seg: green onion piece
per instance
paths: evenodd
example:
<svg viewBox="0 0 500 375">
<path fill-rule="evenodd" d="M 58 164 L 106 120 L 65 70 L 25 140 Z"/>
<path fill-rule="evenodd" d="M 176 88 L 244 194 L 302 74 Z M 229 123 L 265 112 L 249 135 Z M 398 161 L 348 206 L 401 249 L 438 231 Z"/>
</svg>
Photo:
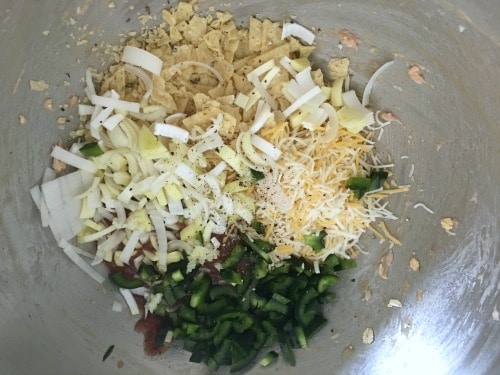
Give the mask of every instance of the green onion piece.
<svg viewBox="0 0 500 375">
<path fill-rule="evenodd" d="M 102 149 L 100 147 L 97 142 L 90 142 L 81 147 L 79 150 L 85 157 L 94 157 L 102 155 L 104 153 Z"/>
<path fill-rule="evenodd" d="M 324 239 L 327 235 L 326 231 L 323 230 L 318 233 L 319 234 L 304 235 L 304 242 L 308 245 L 316 252 L 320 252 L 325 246 Z"/>
<path fill-rule="evenodd" d="M 144 285 L 144 281 L 140 279 L 129 279 L 124 276 L 121 272 L 114 272 L 116 273 L 111 273 L 109 276 L 111 280 L 112 280 L 114 284 L 121 288 L 128 289 L 133 289 L 138 288 Z"/>
</svg>

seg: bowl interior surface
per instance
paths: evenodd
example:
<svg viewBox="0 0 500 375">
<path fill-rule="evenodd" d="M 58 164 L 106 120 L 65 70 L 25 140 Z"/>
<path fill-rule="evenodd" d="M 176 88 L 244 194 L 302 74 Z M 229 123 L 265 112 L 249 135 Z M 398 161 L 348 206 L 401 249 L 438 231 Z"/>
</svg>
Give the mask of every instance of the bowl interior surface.
<svg viewBox="0 0 500 375">
<path fill-rule="evenodd" d="M 297 351 L 298 362 L 295 368 L 280 362 L 269 370 L 255 366 L 249 374 L 304 374 L 416 374 L 493 374 L 500 366 L 500 339 L 498 318 L 499 252 L 498 216 L 500 91 L 498 69 L 500 65 L 500 10 L 496 2 L 380 0 L 365 1 L 295 0 L 217 2 L 206 0 L 199 2 L 201 12 L 212 6 L 232 12 L 238 24 L 245 24 L 250 14 L 283 22 L 295 16 L 296 21 L 317 31 L 316 67 L 324 67 L 332 56 L 351 58 L 352 87 L 360 94 L 374 70 L 384 62 L 394 60 L 394 65 L 377 80 L 371 97 L 374 108 L 393 112 L 402 122 L 389 125 L 376 148 L 382 160 L 395 163 L 394 172 L 398 184 L 411 184 L 410 192 L 392 197 L 389 206 L 400 219 L 386 223 L 404 245 L 393 247 L 394 259 L 387 281 L 377 275 L 379 259 L 390 247 L 367 233 L 360 244 L 368 253 L 359 257 L 357 269 L 346 272 L 337 288 L 337 301 L 325 309 L 330 323 L 311 341 L 309 349 Z M 4 374 L 138 374 L 209 374 L 205 367 L 187 362 L 190 355 L 177 346 L 159 358 L 148 358 L 143 353 L 142 336 L 132 330 L 136 320 L 125 311 L 119 315 L 111 310 L 112 301 L 122 299 L 109 281 L 100 286 L 92 282 L 63 255 L 49 231 L 41 227 L 38 213 L 29 195 L 29 189 L 40 182 L 44 168 L 50 165 L 49 152 L 59 140 L 68 145 L 68 133 L 79 124 L 74 106 L 63 112 L 60 108 L 72 95 L 83 96 L 83 77 L 87 65 L 103 71 L 110 57 L 91 50 L 101 42 L 116 44 L 130 32 L 142 28 L 137 14 L 146 14 L 144 1 L 53 0 L 49 1 L 3 0 L 0 5 L 0 22 L 1 130 L 0 286 L 0 366 Z M 343 28 L 355 33 L 360 39 L 359 48 L 339 48 L 338 32 Z M 412 64 L 420 65 L 426 82 L 419 85 L 408 78 L 407 71 Z M 450 216 L 458 221 L 455 237 L 449 235 L 440 227 L 440 219 Z M 149 12 L 160 22 L 164 1 L 147 1 Z M 44 80 L 51 86 L 42 93 L 30 90 L 29 80 Z M 375 340 L 370 346 L 362 343 L 362 332 L 369 327 L 375 331 Z M 408 266 L 411 256 L 420 260 L 420 272 L 412 272 Z M 109 345 L 116 345 L 111 357 L 103 363 L 101 358 Z M 403 308 L 386 307 L 390 298 L 400 299 Z M 51 112 L 43 108 L 44 101 L 50 97 L 55 105 Z M 58 117 L 68 117 L 69 123 L 59 127 Z M 413 205 L 418 203 L 426 204 L 434 214 Z M 371 291 L 372 299 L 362 300 L 366 289 Z M 28 123 L 20 126 L 18 116 L 23 115 Z"/>
</svg>

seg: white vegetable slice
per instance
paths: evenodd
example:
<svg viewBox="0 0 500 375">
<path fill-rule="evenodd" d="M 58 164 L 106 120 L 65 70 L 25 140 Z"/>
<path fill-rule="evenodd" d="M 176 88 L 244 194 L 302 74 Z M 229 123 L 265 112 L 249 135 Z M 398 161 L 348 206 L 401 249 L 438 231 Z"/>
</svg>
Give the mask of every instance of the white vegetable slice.
<svg viewBox="0 0 500 375">
<path fill-rule="evenodd" d="M 218 151 L 219 156 L 241 176 L 245 177 L 249 175 L 250 172 L 247 166 L 242 162 L 241 158 L 233 149 L 226 145 L 223 145 Z"/>
<path fill-rule="evenodd" d="M 248 131 L 249 132 L 244 132 L 240 134 L 241 138 L 240 143 L 241 141 L 241 147 L 242 151 L 249 160 L 258 165 L 267 165 L 266 161 L 256 152 L 252 145 L 251 140 L 252 133 Z"/>
<path fill-rule="evenodd" d="M 105 278 L 95 270 L 87 263 L 80 257 L 74 249 L 74 246 L 69 243 L 65 240 L 60 240 L 59 245 L 63 250 L 66 255 L 79 267 L 85 272 L 92 278 L 96 281 L 101 284 L 105 281 Z"/>
<path fill-rule="evenodd" d="M 195 171 L 190 167 L 184 163 L 180 163 L 176 168 L 174 173 L 187 183 L 192 186 L 196 186 L 198 185 L 197 180 L 197 175 Z"/>
<path fill-rule="evenodd" d="M 267 155 L 275 161 L 279 159 L 282 153 L 280 150 L 270 143 L 263 138 L 255 134 L 254 133 L 251 137 L 251 141 L 252 145 Z"/>
<path fill-rule="evenodd" d="M 227 165 L 224 161 L 221 161 L 208 173 L 216 177 L 218 176 L 226 169 Z"/>
<path fill-rule="evenodd" d="M 184 61 L 170 67 L 168 71 L 169 71 L 169 73 L 173 74 L 177 71 L 187 66 L 194 66 L 204 68 L 209 71 L 216 77 L 220 84 L 224 83 L 223 82 L 223 78 L 221 74 L 215 69 L 209 65 L 207 64 L 195 61 Z"/>
<path fill-rule="evenodd" d="M 140 112 L 140 104 L 138 103 L 126 101 L 121 100 L 110 97 L 110 98 L 103 96 L 93 95 L 90 99 L 93 104 L 108 108 L 116 109 L 121 110 L 132 112 Z"/>
<path fill-rule="evenodd" d="M 91 173 L 96 173 L 97 169 L 93 162 L 78 156 L 56 145 L 50 155 L 52 157 L 74 167 Z"/>
<path fill-rule="evenodd" d="M 283 26 L 281 39 L 283 40 L 289 36 L 293 36 L 298 38 L 310 45 L 314 44 L 315 37 L 314 33 L 313 33 L 302 25 L 295 23 L 284 23 Z"/>
<path fill-rule="evenodd" d="M 259 66 L 249 73 L 247 74 L 247 78 L 253 77 L 257 78 L 263 74 L 268 72 L 270 70 L 275 67 L 275 64 L 274 59 L 272 59 L 268 61 Z"/>
<path fill-rule="evenodd" d="M 143 81 L 146 87 L 146 91 L 144 95 L 143 96 L 143 100 L 148 100 L 151 95 L 153 91 L 153 82 L 149 75 L 143 70 L 140 68 L 127 64 L 124 65 L 124 70 L 129 73 L 133 74 Z"/>
<path fill-rule="evenodd" d="M 184 143 L 188 142 L 190 136 L 188 131 L 184 129 L 174 125 L 158 123 L 154 125 L 154 134 L 158 136 L 168 137 L 169 138 L 176 139 Z"/>
<path fill-rule="evenodd" d="M 128 240 L 119 257 L 120 261 L 126 264 L 128 264 L 137 244 L 138 244 L 139 240 L 140 237 L 143 232 L 135 230 L 136 231 L 133 231 Z"/>
<path fill-rule="evenodd" d="M 327 103 L 324 103 L 320 106 L 327 112 L 329 120 L 327 126 L 326 131 L 321 139 L 321 141 L 325 143 L 329 143 L 333 141 L 337 136 L 339 128 L 339 122 L 337 114 L 333 106 Z"/>
<path fill-rule="evenodd" d="M 158 261 L 157 265 L 160 272 L 166 272 L 167 268 L 167 252 L 168 248 L 167 235 L 163 219 L 160 213 L 156 210 L 149 211 L 149 215 L 155 229 L 156 235 L 158 242 Z"/>
<path fill-rule="evenodd" d="M 78 104 L 78 114 L 81 116 L 85 116 L 92 115 L 94 111 L 94 106 L 82 104 Z"/>
<path fill-rule="evenodd" d="M 149 52 L 139 48 L 132 46 L 126 46 L 123 51 L 121 58 L 121 61 L 140 67 L 156 75 L 160 75 L 163 65 L 163 61 L 159 58 L 153 54 Z"/>
<path fill-rule="evenodd" d="M 80 232 L 83 227 L 83 221 L 79 217 L 81 206 L 81 202 L 74 197 L 90 186 L 93 180 L 94 175 L 83 171 L 77 171 L 42 184 L 41 189 L 42 197 L 47 205 L 48 215 L 48 224 L 57 242 L 70 239 Z"/>
<path fill-rule="evenodd" d="M 266 88 L 263 84 L 257 77 L 251 76 L 247 76 L 249 81 L 252 83 L 259 94 L 270 106 L 273 110 L 277 110 L 278 106 L 278 104 L 276 100 L 267 92 Z"/>
<path fill-rule="evenodd" d="M 187 115 L 183 113 L 174 113 L 165 118 L 165 123 L 172 123 L 178 120 L 183 119 L 187 117 Z"/>
<path fill-rule="evenodd" d="M 132 315 L 137 315 L 140 313 L 139 308 L 131 291 L 127 289 L 119 288 L 119 291 L 122 295 L 129 308 Z"/>
<path fill-rule="evenodd" d="M 273 116 L 270 106 L 266 102 L 260 101 L 259 101 L 256 112 L 255 118 L 253 123 L 250 128 L 249 127 L 250 132 L 255 133 L 257 132 L 263 127 L 267 120 Z"/>
<path fill-rule="evenodd" d="M 150 112 L 146 112 L 143 108 L 144 113 L 130 112 L 129 115 L 140 120 L 153 122 L 157 121 L 161 121 L 166 115 L 167 111 L 164 107 L 160 107 L 155 110 Z"/>
<path fill-rule="evenodd" d="M 86 91 L 87 95 L 89 99 L 93 96 L 96 95 L 96 91 L 93 83 L 92 74 L 92 73 L 89 67 L 86 70 L 86 86 L 87 84 Z"/>
<path fill-rule="evenodd" d="M 371 93 L 374 84 L 377 78 L 388 68 L 395 62 L 393 61 L 389 61 L 384 64 L 376 70 L 369 80 L 364 90 L 363 96 L 362 99 L 362 106 L 364 107 L 369 104 L 369 97 Z"/>
<path fill-rule="evenodd" d="M 115 127 L 119 125 L 119 124 L 125 117 L 123 114 L 119 113 L 118 113 L 107 118 L 102 124 L 102 126 L 109 130 L 113 130 Z"/>
<path fill-rule="evenodd" d="M 280 63 L 283 68 L 293 77 L 295 77 L 297 73 L 296 70 L 292 67 L 291 63 L 291 59 L 287 56 L 284 56 L 280 59 Z"/>
<path fill-rule="evenodd" d="M 310 90 L 300 97 L 293 103 L 283 111 L 283 115 L 287 117 L 288 117 L 306 103 L 317 95 L 322 93 L 320 87 L 316 86 L 314 88 Z"/>
</svg>

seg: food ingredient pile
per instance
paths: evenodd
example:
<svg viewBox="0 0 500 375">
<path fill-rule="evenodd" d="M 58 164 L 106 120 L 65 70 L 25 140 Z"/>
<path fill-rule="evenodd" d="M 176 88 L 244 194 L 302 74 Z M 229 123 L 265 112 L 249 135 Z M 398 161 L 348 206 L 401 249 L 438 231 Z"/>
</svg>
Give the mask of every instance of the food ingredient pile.
<svg viewBox="0 0 500 375">
<path fill-rule="evenodd" d="M 104 278 L 93 266 L 106 263 L 111 281 L 118 286 L 133 315 L 144 313 L 142 321 L 155 328 L 145 331 L 148 353 L 162 353 L 175 341 L 183 342 L 184 349 L 192 351 L 191 362 L 203 362 L 214 371 L 225 364 L 238 372 L 258 360 L 264 367 L 277 359 L 277 346 L 286 362 L 296 364 L 292 348 L 307 347 L 309 338 L 326 323 L 321 307 L 334 299 L 330 289 L 338 279 L 337 272 L 355 266 L 358 239 L 375 220 L 396 218 L 386 207 L 389 171 L 384 171 L 373 151 L 371 136 L 380 124 L 372 110 L 367 107 L 374 81 L 392 62 L 382 65 L 369 81 L 361 101 L 353 90 L 349 90 L 349 61 L 344 58 L 332 58 L 325 73 L 313 67 L 310 58 L 314 50 L 315 35 L 301 25 L 250 18 L 248 29 L 238 29 L 229 13 L 202 16 L 194 13 L 191 4 L 181 2 L 176 8 L 163 11 L 164 23 L 127 42 L 118 61 L 103 74 L 87 69 L 85 95 L 78 109 L 84 122 L 69 150 L 56 145 L 51 155 L 59 165 L 76 167 L 76 171 L 57 178 L 49 168 L 42 185 L 30 190 L 42 216 L 42 223 L 50 228 L 63 251 L 90 276 L 102 284 Z M 91 254 L 77 246 L 96 242 L 96 252 Z M 83 259 L 87 256 L 93 258 L 90 264 Z"/>
</svg>

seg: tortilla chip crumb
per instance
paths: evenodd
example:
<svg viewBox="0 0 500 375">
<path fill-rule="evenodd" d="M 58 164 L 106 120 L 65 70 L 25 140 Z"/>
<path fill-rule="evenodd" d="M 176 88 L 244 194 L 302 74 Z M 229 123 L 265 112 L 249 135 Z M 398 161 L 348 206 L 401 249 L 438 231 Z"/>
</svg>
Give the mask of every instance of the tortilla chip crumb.
<svg viewBox="0 0 500 375">
<path fill-rule="evenodd" d="M 368 345 L 373 343 L 374 339 L 374 332 L 373 328 L 366 328 L 364 332 L 363 333 L 363 338 L 362 336 L 363 342 L 363 343 Z"/>
<path fill-rule="evenodd" d="M 452 231 L 458 222 L 457 220 L 450 217 L 446 217 L 446 218 L 441 219 L 441 226 L 448 234 L 449 235 L 456 235 L 456 233 Z"/>
<path fill-rule="evenodd" d="M 30 89 L 34 91 L 43 91 L 47 90 L 50 86 L 43 80 L 34 81 L 36 80 L 31 80 L 29 81 L 30 85 Z"/>
<path fill-rule="evenodd" d="M 20 125 L 25 125 L 27 124 L 27 120 L 25 116 L 23 114 L 19 114 L 18 117 L 18 121 Z"/>
<path fill-rule="evenodd" d="M 424 297 L 424 291 L 420 289 L 417 289 L 416 292 L 416 296 L 418 301 L 422 301 Z"/>
<path fill-rule="evenodd" d="M 415 83 L 420 84 L 425 83 L 425 81 L 421 68 L 417 65 L 415 64 L 409 67 L 408 74 L 409 78 L 415 82 Z"/>
<path fill-rule="evenodd" d="M 53 100 L 51 98 L 47 98 L 47 100 L 46 98 L 43 104 L 43 107 L 48 110 L 52 110 L 53 108 Z"/>
<path fill-rule="evenodd" d="M 410 268 L 415 272 L 418 272 L 420 269 L 420 263 L 418 259 L 414 257 L 411 257 L 409 263 Z"/>
</svg>

